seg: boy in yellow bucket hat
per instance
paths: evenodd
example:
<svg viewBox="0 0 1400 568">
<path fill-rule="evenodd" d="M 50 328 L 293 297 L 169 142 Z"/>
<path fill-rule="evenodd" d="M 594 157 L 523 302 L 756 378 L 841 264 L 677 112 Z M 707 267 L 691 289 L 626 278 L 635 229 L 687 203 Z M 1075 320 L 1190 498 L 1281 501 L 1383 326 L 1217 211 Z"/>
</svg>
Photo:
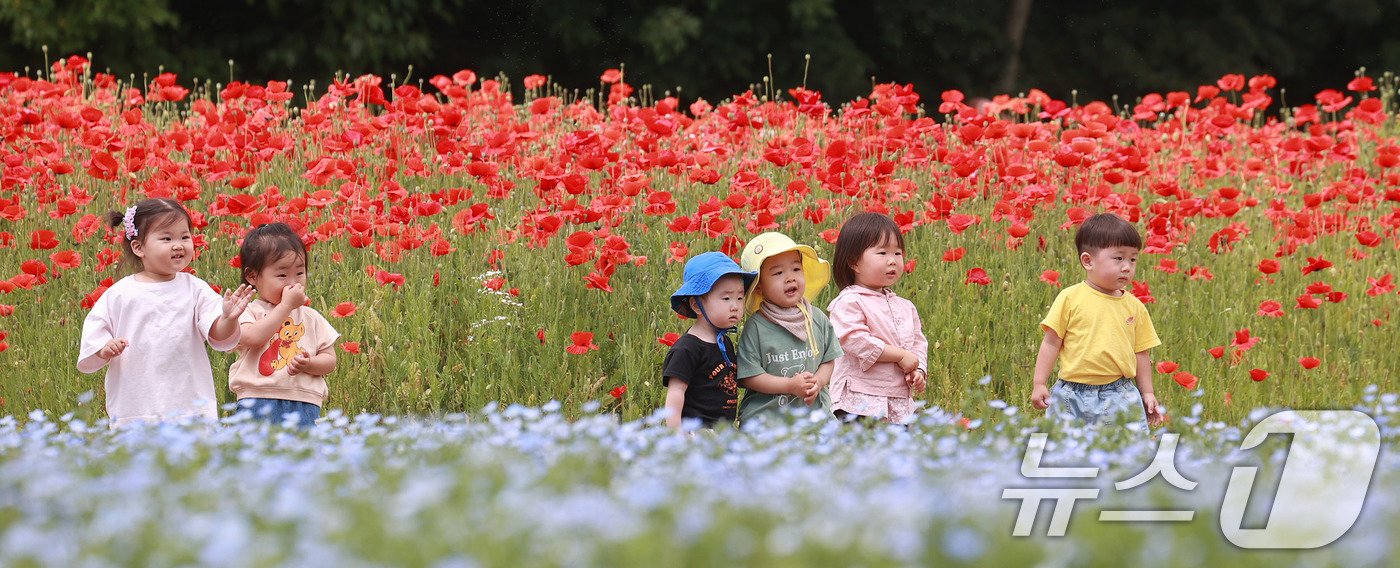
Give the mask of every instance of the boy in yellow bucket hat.
<svg viewBox="0 0 1400 568">
<path fill-rule="evenodd" d="M 831 402 L 826 388 L 834 368 L 834 361 L 843 354 L 839 341 L 826 315 L 811 302 L 830 281 L 831 271 L 827 262 L 819 258 L 813 247 L 797 244 L 789 236 L 769 231 L 752 239 L 743 250 L 740 264 L 744 270 L 758 272 L 746 298 L 746 312 L 752 314 L 745 324 L 738 348 L 738 381 L 747 391 L 740 404 L 739 417 L 741 425 L 762 415 L 780 414 L 793 408 L 799 401 L 807 408 L 831 413 Z"/>
</svg>

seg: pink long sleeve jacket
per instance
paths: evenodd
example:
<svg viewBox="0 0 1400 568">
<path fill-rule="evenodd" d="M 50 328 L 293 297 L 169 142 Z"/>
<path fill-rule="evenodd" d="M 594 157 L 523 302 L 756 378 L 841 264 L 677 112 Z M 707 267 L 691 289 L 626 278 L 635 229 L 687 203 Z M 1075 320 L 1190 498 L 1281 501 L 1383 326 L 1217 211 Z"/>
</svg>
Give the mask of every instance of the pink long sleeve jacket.
<svg viewBox="0 0 1400 568">
<path fill-rule="evenodd" d="M 837 359 L 832 379 L 833 391 L 844 381 L 849 381 L 851 391 L 871 395 L 898 398 L 909 398 L 911 394 L 903 372 L 896 362 L 876 362 L 887 346 L 892 344 L 915 353 L 919 361 L 919 368 L 927 372 L 928 342 L 922 330 L 922 323 L 914 304 L 888 290 L 874 290 L 858 285 L 845 287 L 828 306 L 828 314 L 845 355 Z"/>
</svg>

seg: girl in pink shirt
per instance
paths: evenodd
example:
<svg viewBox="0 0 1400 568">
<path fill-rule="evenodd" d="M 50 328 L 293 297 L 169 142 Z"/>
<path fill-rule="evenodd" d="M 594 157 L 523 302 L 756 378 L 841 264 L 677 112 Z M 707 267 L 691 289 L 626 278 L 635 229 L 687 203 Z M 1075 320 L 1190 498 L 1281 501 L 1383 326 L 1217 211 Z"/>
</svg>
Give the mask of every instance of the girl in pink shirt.
<svg viewBox="0 0 1400 568">
<path fill-rule="evenodd" d="M 876 213 L 862 213 L 848 220 L 841 229 L 835 247 L 833 276 L 841 291 L 828 307 L 829 317 L 845 355 L 836 360 L 831 382 L 832 409 L 837 417 L 846 420 L 876 419 L 897 424 L 906 423 L 914 411 L 912 394 L 926 389 L 928 342 L 922 330 L 921 320 L 913 303 L 896 295 L 891 289 L 904 271 L 904 243 L 897 224 L 887 216 Z"/>
<path fill-rule="evenodd" d="M 205 343 L 221 351 L 229 351 L 239 343 L 238 319 L 252 298 L 253 288 L 245 285 L 220 297 L 206 282 L 185 271 L 196 255 L 189 215 L 179 203 L 168 199 L 146 199 L 120 213 L 110 213 L 109 222 L 118 229 L 127 263 L 142 270 L 115 283 L 100 296 L 84 321 L 77 367 L 83 373 L 93 373 L 106 367 L 106 409 L 113 428 L 126 424 L 197 417 L 217 419 L 216 395 Z"/>
</svg>

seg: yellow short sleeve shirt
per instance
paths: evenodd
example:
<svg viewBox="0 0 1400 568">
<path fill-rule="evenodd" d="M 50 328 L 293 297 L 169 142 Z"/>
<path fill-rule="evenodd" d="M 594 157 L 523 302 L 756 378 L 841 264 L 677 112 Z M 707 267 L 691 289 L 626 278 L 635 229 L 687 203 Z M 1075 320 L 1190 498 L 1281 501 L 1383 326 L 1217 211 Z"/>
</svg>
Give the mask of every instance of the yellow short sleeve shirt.
<svg viewBox="0 0 1400 568">
<path fill-rule="evenodd" d="M 1132 378 L 1136 376 L 1136 353 L 1155 347 L 1161 343 L 1145 306 L 1137 297 L 1125 291 L 1120 297 L 1104 294 L 1081 282 L 1065 289 L 1058 295 L 1041 324 L 1042 329 L 1052 329 L 1062 339 L 1063 345 L 1059 355 L 1059 377 L 1067 381 L 1091 385 L 1104 385 L 1125 377 Z"/>
</svg>

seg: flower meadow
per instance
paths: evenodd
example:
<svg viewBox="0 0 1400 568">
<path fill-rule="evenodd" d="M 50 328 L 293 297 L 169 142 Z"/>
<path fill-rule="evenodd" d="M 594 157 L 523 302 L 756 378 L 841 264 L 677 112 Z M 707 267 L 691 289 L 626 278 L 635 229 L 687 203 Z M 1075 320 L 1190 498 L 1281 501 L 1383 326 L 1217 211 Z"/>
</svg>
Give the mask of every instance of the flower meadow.
<svg viewBox="0 0 1400 568">
<path fill-rule="evenodd" d="M 723 101 L 688 100 L 628 84 L 621 70 L 604 71 L 598 88 L 579 93 L 532 74 L 518 84 L 465 71 L 418 80 L 367 75 L 317 84 L 186 81 L 170 73 L 120 80 L 73 55 L 36 72 L 0 74 L 0 566 L 218 565 L 471 566 L 516 565 L 1091 565 L 1361 565 L 1383 563 L 1400 520 L 1395 458 L 1383 450 L 1362 518 L 1342 540 L 1317 552 L 1244 554 L 1221 536 L 1214 518 L 1231 465 L 1253 461 L 1275 471 L 1288 455 L 1282 445 L 1240 451 L 1243 432 L 1277 408 L 1358 408 L 1377 419 L 1386 448 L 1396 441 L 1395 275 L 1400 237 L 1400 158 L 1393 75 L 1367 76 L 1301 99 L 1266 76 L 1225 75 L 1214 83 L 1114 102 L 1063 100 L 1037 90 L 978 103 L 954 89 L 926 98 L 909 85 L 876 84 L 868 96 L 836 104 L 805 88 L 749 90 Z M 910 261 L 898 291 L 919 308 L 931 346 L 923 410 L 910 430 L 848 427 L 803 416 L 764 429 L 680 436 L 659 425 L 661 356 L 687 325 L 667 309 L 685 258 L 712 249 L 735 255 L 753 234 L 778 229 L 828 255 L 841 221 L 861 209 L 887 212 L 906 232 Z M 80 318 L 124 269 L 102 214 L 146 197 L 170 197 L 185 203 L 198 225 L 196 273 L 219 288 L 238 284 L 237 241 L 253 225 L 286 221 L 310 243 L 309 297 L 343 334 L 324 421 L 305 433 L 269 427 L 234 414 L 220 423 L 106 429 L 100 379 L 75 370 Z M 1182 440 L 1176 466 L 1203 486 L 1187 494 L 1156 487 L 1087 504 L 1064 537 L 1013 538 L 1016 504 L 1001 498 L 1003 488 L 1028 486 L 1019 463 L 1030 432 L 1058 431 L 1046 459 L 1107 468 L 1099 487 L 1142 470 L 1156 448 L 1126 431 L 1101 438 L 1065 431 L 1020 408 L 1029 395 L 1040 318 L 1060 289 L 1081 279 L 1071 241 L 1075 224 L 1098 211 L 1115 211 L 1138 224 L 1147 242 L 1131 292 L 1147 303 L 1164 344 L 1155 350 L 1157 393 Z M 1172 525 L 1095 523 L 1092 511 L 1114 505 L 1172 504 L 1197 509 L 1197 521 Z M 228 355 L 214 354 L 216 381 L 227 377 Z"/>
<path fill-rule="evenodd" d="M 148 196 L 172 197 L 187 204 L 198 225 L 196 273 L 218 287 L 237 284 L 237 240 L 253 225 L 284 220 L 311 242 L 310 297 L 344 335 L 327 407 L 387 414 L 460 412 L 494 401 L 531 405 L 609 400 L 629 419 L 645 416 L 662 403 L 657 369 L 665 348 L 686 326 L 665 308 L 687 256 L 712 249 L 734 254 L 758 231 L 781 230 L 827 254 L 843 218 L 862 209 L 888 212 L 907 232 L 910 262 L 899 293 L 919 306 L 931 344 L 928 404 L 978 417 L 969 392 L 1012 401 L 1028 397 L 1040 318 L 1060 288 L 1081 279 L 1071 240 L 1076 222 L 1104 209 L 1138 222 L 1147 243 L 1132 292 L 1148 304 L 1165 345 L 1153 351 L 1159 397 L 1171 413 L 1199 391 L 1207 418 L 1237 420 L 1254 407 L 1347 404 L 1400 367 L 1394 348 L 1400 174 L 1392 76 L 1365 76 L 1286 106 L 1273 77 L 1232 75 L 1186 91 L 1147 94 L 1129 104 L 1059 100 L 1037 90 L 973 107 L 958 90 L 928 100 L 908 85 L 876 84 L 868 96 L 836 106 L 809 89 L 741 93 L 725 101 L 688 100 L 631 86 L 616 68 L 601 74 L 600 88 L 579 94 L 532 74 L 518 94 L 504 77 L 485 79 L 469 71 L 417 80 L 363 76 L 314 85 L 183 82 L 172 73 L 121 81 L 73 55 L 37 74 L 1 73 L 0 281 L 0 413 L 62 412 L 102 381 L 73 370 L 81 315 L 110 283 L 126 274 L 102 214 Z M 215 354 L 216 377 L 225 376 L 229 356 Z M 994 381 L 975 390 L 969 382 L 985 374 Z"/>
<path fill-rule="evenodd" d="M 1200 484 L 1190 491 L 1175 490 L 1160 478 L 1128 491 L 1113 491 L 1113 484 L 1143 471 L 1157 448 L 1138 437 L 1061 431 L 1000 401 L 988 401 L 1005 419 L 968 430 L 940 412 L 927 412 L 910 428 L 848 426 L 803 416 L 758 430 L 679 435 L 665 428 L 662 414 L 624 423 L 592 402 L 571 410 L 554 401 L 541 407 L 487 405 L 484 409 L 427 419 L 332 412 L 309 431 L 284 430 L 239 414 L 216 424 L 169 424 L 113 430 L 85 420 L 90 405 L 60 417 L 34 411 L 21 428 L 14 417 L 0 418 L 0 564 L 15 567 L 141 565 L 297 566 L 309 563 L 342 566 L 811 566 L 816 565 L 1141 566 L 1366 566 L 1392 563 L 1400 518 L 1396 455 L 1382 452 L 1364 509 L 1351 530 L 1330 546 L 1308 551 L 1241 550 L 1221 536 L 1217 514 L 1232 465 L 1251 465 L 1273 474 L 1290 452 L 1285 443 L 1240 451 L 1242 434 L 1271 411 L 1260 409 L 1236 425 L 1201 420 L 1199 407 L 1177 419 L 1184 432 L 1173 461 L 1179 474 Z M 1032 538 L 1012 537 L 1018 502 L 1001 498 L 1004 487 L 1100 487 L 1101 498 L 1077 502 L 1065 537 L 1044 536 L 1051 507 L 1043 506 Z M 1103 469 L 1096 480 L 1028 480 L 1019 474 L 1027 437 L 1041 431 L 1054 432 L 1040 463 Z M 1099 510 L 1166 507 L 1197 511 L 1190 523 L 1107 523 L 1096 520 Z M 1357 407 L 1375 418 L 1387 447 L 1396 445 L 1400 402 L 1371 388 Z M 1322 426 L 1320 443 L 1342 457 L 1353 432 Z M 1262 492 L 1250 522 L 1263 527 L 1271 490 Z"/>
</svg>

